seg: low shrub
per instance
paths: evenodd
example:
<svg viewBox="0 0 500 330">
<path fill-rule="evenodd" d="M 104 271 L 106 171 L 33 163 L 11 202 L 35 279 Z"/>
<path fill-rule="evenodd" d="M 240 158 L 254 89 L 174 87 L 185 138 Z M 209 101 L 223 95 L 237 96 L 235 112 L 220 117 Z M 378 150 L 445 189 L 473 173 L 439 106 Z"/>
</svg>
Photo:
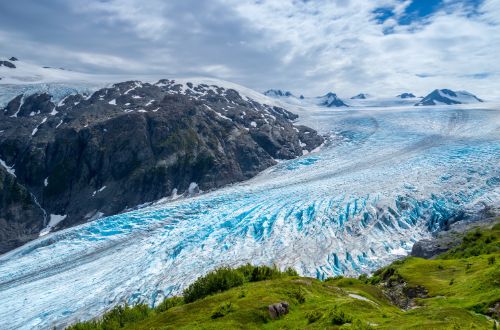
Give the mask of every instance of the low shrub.
<svg viewBox="0 0 500 330">
<path fill-rule="evenodd" d="M 379 275 L 373 275 L 373 276 L 369 278 L 368 282 L 373 285 L 375 285 L 381 282 L 381 279 Z"/>
<path fill-rule="evenodd" d="M 233 311 L 234 311 L 234 309 L 231 302 L 225 302 L 217 307 L 212 313 L 211 318 L 214 319 L 218 318 L 223 317 Z"/>
<path fill-rule="evenodd" d="M 330 312 L 330 316 L 331 322 L 334 325 L 342 325 L 347 323 L 351 323 L 353 320 L 353 318 L 342 310 L 335 306 L 333 310 Z"/>
<path fill-rule="evenodd" d="M 286 270 L 282 272 L 275 266 L 271 267 L 267 266 L 253 266 L 249 264 L 236 268 L 235 271 L 241 272 L 244 276 L 246 282 L 254 282 L 273 279 L 278 278 L 285 276 L 298 276 L 297 272 L 291 268 L 287 268 Z"/>
<path fill-rule="evenodd" d="M 293 299 L 297 301 L 298 304 L 302 304 L 306 301 L 305 294 L 305 290 L 303 290 L 300 286 L 299 288 L 290 290 L 287 293 L 288 296 Z"/>
<path fill-rule="evenodd" d="M 369 330 L 373 329 L 373 327 L 369 325 L 369 324 L 358 319 L 352 323 L 352 325 L 351 329 L 356 330 Z"/>
<path fill-rule="evenodd" d="M 160 303 L 155 309 L 156 312 L 163 312 L 168 310 L 172 308 L 183 304 L 185 302 L 184 301 L 183 297 L 170 297 L 172 298 L 167 298 Z"/>
<path fill-rule="evenodd" d="M 212 294 L 218 293 L 243 284 L 245 280 L 244 274 L 236 270 L 224 267 L 211 272 L 204 276 L 199 278 L 184 290 L 184 299 L 186 303 L 189 303 L 205 297 Z"/>
<path fill-rule="evenodd" d="M 147 305 L 141 304 L 131 307 L 127 305 L 123 306 L 117 306 L 107 313 L 99 320 L 97 320 L 76 324 L 67 328 L 67 329 L 74 330 L 100 329 L 111 330 L 125 328 L 123 327 L 143 320 L 149 317 L 154 311 Z"/>
<path fill-rule="evenodd" d="M 225 291 L 241 285 L 246 282 L 254 282 L 273 279 L 288 276 L 298 276 L 297 272 L 289 267 L 284 271 L 280 271 L 277 267 L 259 266 L 253 266 L 248 264 L 234 269 L 226 267 L 219 268 L 198 279 L 184 290 L 184 302 L 189 303 L 201 299 L 209 295 Z"/>
<path fill-rule="evenodd" d="M 488 258 L 488 265 L 494 265 L 496 261 L 496 260 L 495 256 L 491 256 L 489 257 Z"/>
<path fill-rule="evenodd" d="M 319 320 L 323 315 L 321 312 L 317 311 L 310 311 L 305 314 L 307 321 L 308 319 L 308 324 L 314 323 L 315 322 Z"/>
<path fill-rule="evenodd" d="M 363 273 L 364 274 L 362 274 L 358 277 L 358 281 L 359 280 L 364 283 L 366 284 L 368 281 L 368 275 Z"/>
</svg>

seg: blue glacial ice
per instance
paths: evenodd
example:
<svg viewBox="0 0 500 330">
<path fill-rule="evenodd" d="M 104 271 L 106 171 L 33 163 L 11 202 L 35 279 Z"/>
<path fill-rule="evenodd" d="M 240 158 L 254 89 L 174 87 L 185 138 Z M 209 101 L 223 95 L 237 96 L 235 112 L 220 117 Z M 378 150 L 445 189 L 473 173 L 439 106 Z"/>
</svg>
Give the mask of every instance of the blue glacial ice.
<svg viewBox="0 0 500 330">
<path fill-rule="evenodd" d="M 303 275 L 323 278 L 340 274 L 351 275 L 367 273 L 408 253 L 415 241 L 426 238 L 455 220 L 471 221 L 486 214 L 498 212 L 500 196 L 500 109 L 446 107 L 416 108 L 409 107 L 400 109 L 342 110 L 309 109 L 301 114 L 304 122 L 331 136 L 320 151 L 294 160 L 281 162 L 251 180 L 194 197 L 164 202 L 47 235 L 0 257 L 0 329 L 46 328 L 92 318 L 117 304 L 145 302 L 155 304 L 167 296 L 177 294 L 198 277 L 219 266 L 235 266 L 247 263 L 293 267 Z"/>
<path fill-rule="evenodd" d="M 96 83 L 76 83 L 72 84 L 66 83 L 40 83 L 36 84 L 25 84 L 21 85 L 7 84 L 0 84 L 0 108 L 5 107 L 8 103 L 10 101 L 20 94 L 31 95 L 37 93 L 49 93 L 52 97 L 52 101 L 56 103 L 56 104 L 67 96 L 73 94 L 90 95 L 98 89 L 106 85 L 105 83 L 98 84 Z"/>
</svg>

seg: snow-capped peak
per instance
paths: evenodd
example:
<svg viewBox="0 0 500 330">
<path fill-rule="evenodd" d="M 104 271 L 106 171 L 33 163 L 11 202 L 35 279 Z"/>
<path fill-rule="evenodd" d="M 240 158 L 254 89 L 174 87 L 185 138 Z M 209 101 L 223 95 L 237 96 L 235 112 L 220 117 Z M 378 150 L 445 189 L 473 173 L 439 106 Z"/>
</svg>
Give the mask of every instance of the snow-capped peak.
<svg viewBox="0 0 500 330">
<path fill-rule="evenodd" d="M 484 101 L 471 93 L 466 91 L 455 91 L 448 89 L 436 89 L 425 97 L 419 102 L 414 105 L 419 106 L 440 105 L 461 104 L 465 104 L 482 102 Z"/>
<path fill-rule="evenodd" d="M 404 93 L 397 95 L 396 97 L 401 99 L 416 98 L 416 96 L 412 93 L 408 92 L 404 92 Z"/>
<path fill-rule="evenodd" d="M 263 94 L 269 97 L 279 98 L 280 97 L 290 97 L 294 95 L 289 91 L 286 91 L 278 89 L 272 89 L 265 91 Z"/>
<path fill-rule="evenodd" d="M 350 98 L 352 99 L 366 99 L 370 97 L 371 96 L 365 93 L 361 93 L 356 95 L 352 97 Z"/>
<path fill-rule="evenodd" d="M 331 92 L 330 92 L 325 95 L 318 98 L 320 100 L 319 105 L 325 106 L 328 107 L 347 107 L 348 105 L 343 102 L 335 93 Z"/>
</svg>

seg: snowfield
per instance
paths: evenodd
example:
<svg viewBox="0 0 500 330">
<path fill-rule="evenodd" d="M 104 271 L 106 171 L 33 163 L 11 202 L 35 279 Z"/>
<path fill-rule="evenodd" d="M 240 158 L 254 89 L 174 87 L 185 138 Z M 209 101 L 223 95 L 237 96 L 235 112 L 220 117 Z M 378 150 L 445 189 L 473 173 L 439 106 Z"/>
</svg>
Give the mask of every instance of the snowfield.
<svg viewBox="0 0 500 330">
<path fill-rule="evenodd" d="M 301 114 L 301 121 L 329 135 L 330 139 L 319 151 L 291 161 L 283 161 L 249 181 L 189 198 L 171 199 L 145 208 L 106 218 L 62 231 L 48 234 L 0 257 L 0 329 L 49 328 L 95 317 L 117 304 L 145 302 L 155 304 L 167 296 L 178 294 L 198 277 L 219 266 L 235 266 L 247 263 L 293 267 L 302 275 L 323 278 L 340 274 L 353 275 L 369 272 L 408 253 L 414 242 L 444 228 L 447 222 L 464 219 L 471 220 L 497 212 L 500 198 L 500 107 L 484 105 L 475 108 L 459 106 L 362 109 L 288 108 Z"/>
</svg>

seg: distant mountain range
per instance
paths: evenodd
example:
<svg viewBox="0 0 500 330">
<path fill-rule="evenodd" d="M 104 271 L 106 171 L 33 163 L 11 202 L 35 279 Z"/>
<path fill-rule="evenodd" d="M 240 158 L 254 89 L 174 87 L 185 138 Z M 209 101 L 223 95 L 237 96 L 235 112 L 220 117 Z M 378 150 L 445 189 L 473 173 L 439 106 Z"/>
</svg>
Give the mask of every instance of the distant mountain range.
<svg viewBox="0 0 500 330">
<path fill-rule="evenodd" d="M 296 105 L 308 106 L 313 105 L 327 107 L 379 107 L 402 106 L 426 106 L 439 105 L 468 104 L 482 102 L 484 101 L 473 94 L 466 91 L 453 91 L 449 89 L 437 89 L 424 97 L 418 97 L 414 94 L 410 92 L 405 92 L 393 97 L 380 97 L 365 93 L 361 93 L 351 97 L 346 102 L 336 94 L 332 92 L 327 93 L 326 95 L 314 97 L 305 97 L 301 95 L 297 98 L 292 92 L 275 89 L 270 89 L 263 94 L 272 98 L 279 99 L 286 103 L 290 103 Z"/>
<path fill-rule="evenodd" d="M 323 96 L 311 97 L 304 97 L 302 94 L 298 97 L 289 91 L 286 91 L 278 89 L 271 89 L 264 92 L 263 94 L 269 97 L 277 99 L 281 99 L 288 103 L 307 105 L 314 105 L 326 107 L 348 107 L 348 105 L 333 92 L 329 92 Z"/>
</svg>

